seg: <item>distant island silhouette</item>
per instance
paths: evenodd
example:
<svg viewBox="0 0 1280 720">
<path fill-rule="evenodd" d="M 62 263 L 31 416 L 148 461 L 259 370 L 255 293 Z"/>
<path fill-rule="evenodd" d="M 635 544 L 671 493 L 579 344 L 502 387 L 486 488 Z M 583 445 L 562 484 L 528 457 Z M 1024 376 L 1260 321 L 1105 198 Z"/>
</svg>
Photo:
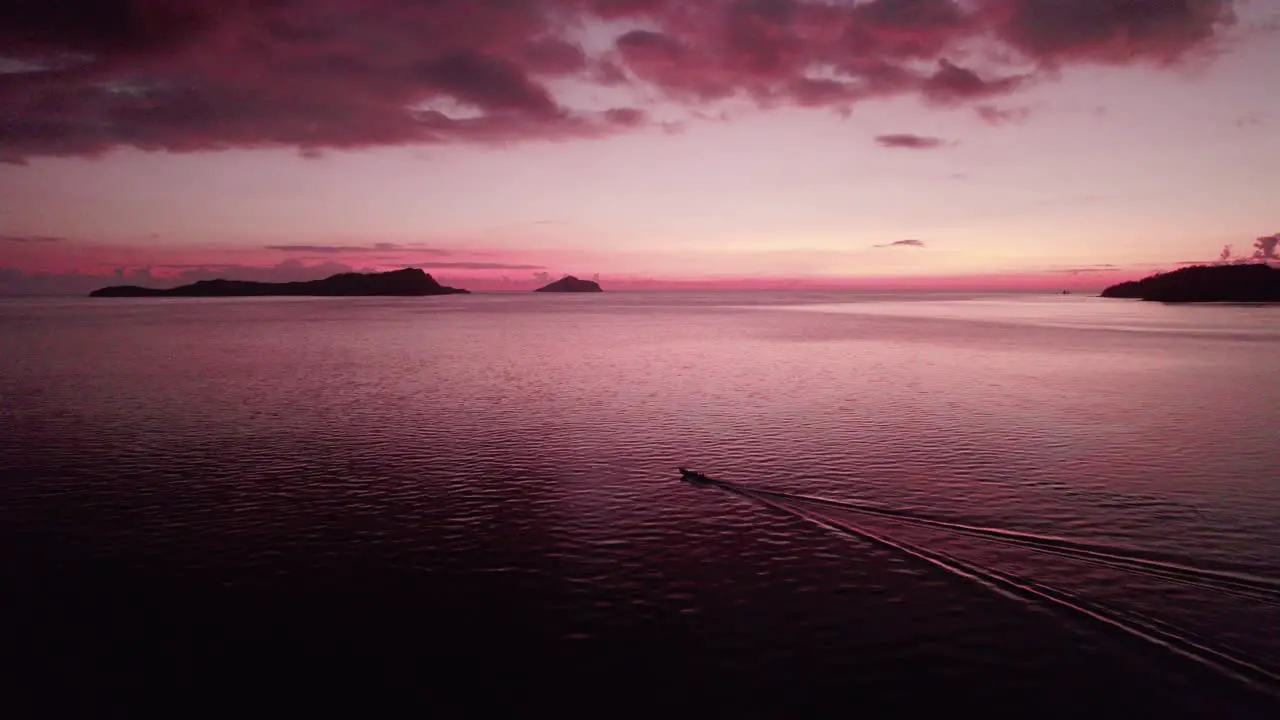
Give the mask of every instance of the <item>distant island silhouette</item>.
<svg viewBox="0 0 1280 720">
<path fill-rule="evenodd" d="M 1197 265 L 1151 276 L 1142 280 L 1125 282 L 1106 288 L 1100 296 L 1109 298 L 1125 298 L 1172 303 L 1221 302 L 1280 302 L 1280 270 L 1263 263 L 1220 265 Z"/>
<path fill-rule="evenodd" d="M 262 296 L 423 296 L 468 293 L 470 291 L 440 285 L 431 275 L 418 268 L 406 269 L 377 273 L 341 273 L 323 279 L 310 281 L 275 283 L 218 279 L 202 281 L 169 289 L 148 288 L 137 286 L 116 286 L 101 288 L 90 293 L 90 297 L 239 297 Z"/>
<path fill-rule="evenodd" d="M 593 281 L 581 280 L 573 276 L 565 276 L 565 277 L 535 290 L 535 292 L 553 292 L 570 293 L 593 292 L 603 292 L 602 288 L 598 283 Z"/>
</svg>

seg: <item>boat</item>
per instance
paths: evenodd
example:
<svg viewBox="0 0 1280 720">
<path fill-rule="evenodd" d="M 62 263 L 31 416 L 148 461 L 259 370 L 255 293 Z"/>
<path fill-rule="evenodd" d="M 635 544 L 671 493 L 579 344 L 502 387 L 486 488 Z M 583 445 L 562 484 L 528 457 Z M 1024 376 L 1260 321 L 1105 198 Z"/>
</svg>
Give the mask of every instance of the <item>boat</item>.
<svg viewBox="0 0 1280 720">
<path fill-rule="evenodd" d="M 689 482 L 696 483 L 715 484 L 717 481 L 700 472 L 687 469 L 683 467 L 677 468 L 681 474 L 683 479 Z"/>
</svg>

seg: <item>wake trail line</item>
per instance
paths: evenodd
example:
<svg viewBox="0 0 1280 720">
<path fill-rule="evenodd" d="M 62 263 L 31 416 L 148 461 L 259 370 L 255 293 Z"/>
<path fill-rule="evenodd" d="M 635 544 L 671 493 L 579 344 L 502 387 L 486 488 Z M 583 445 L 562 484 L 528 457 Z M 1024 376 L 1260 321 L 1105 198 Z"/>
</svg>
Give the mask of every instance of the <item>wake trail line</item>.
<svg viewBox="0 0 1280 720">
<path fill-rule="evenodd" d="M 891 522 L 898 522 L 904 525 L 942 529 L 955 534 L 979 538 L 985 542 L 1022 549 L 1041 554 L 1064 558 L 1071 561 L 1149 578 L 1206 591 L 1227 597 L 1280 608 L 1280 593 L 1269 588 L 1225 579 L 1215 575 L 1205 576 L 1202 572 L 1182 570 L 1148 563 L 1136 558 L 1131 558 L 1055 545 L 1042 545 L 1029 540 L 973 532 L 963 529 L 920 523 L 908 518 L 893 518 Z M 840 507 L 839 511 L 859 514 L 857 510 Z M 809 501 L 790 501 L 798 504 Z M 883 518 L 877 514 L 876 519 Z"/>
<path fill-rule="evenodd" d="M 1079 560 L 1116 569 L 1131 571 L 1273 605 L 1280 605 L 1280 580 L 1246 573 L 1199 568 L 1185 564 L 1155 560 L 1126 554 L 1114 547 L 1091 545 L 1060 537 L 949 522 L 857 503 L 813 496 L 757 489 L 721 481 L 721 486 L 734 491 L 743 491 L 784 501 L 810 503 L 914 525 L 940 529 Z"/>
<path fill-rule="evenodd" d="M 892 538 L 791 504 L 776 498 L 777 493 L 755 491 L 728 483 L 716 483 L 722 490 L 781 512 L 810 522 L 831 532 L 861 538 L 900 551 L 952 574 L 975 582 L 1008 598 L 1031 605 L 1041 602 L 1059 607 L 1179 655 L 1276 698 L 1280 698 L 1280 674 L 1249 660 L 1210 646 L 1189 633 L 1169 625 L 1143 622 L 1061 590 L 1055 589 L 908 542 Z"/>
</svg>

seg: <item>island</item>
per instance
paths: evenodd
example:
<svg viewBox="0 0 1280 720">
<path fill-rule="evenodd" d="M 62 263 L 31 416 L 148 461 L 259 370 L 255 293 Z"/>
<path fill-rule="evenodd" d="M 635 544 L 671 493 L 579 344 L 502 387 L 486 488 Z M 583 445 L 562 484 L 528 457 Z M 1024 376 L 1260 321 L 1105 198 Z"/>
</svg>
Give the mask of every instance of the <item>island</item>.
<svg viewBox="0 0 1280 720">
<path fill-rule="evenodd" d="M 1108 298 L 1126 298 L 1171 303 L 1231 302 L 1243 303 L 1280 302 L 1280 270 L 1263 263 L 1196 265 L 1150 276 L 1142 280 L 1125 282 L 1106 288 L 1100 296 Z"/>
<path fill-rule="evenodd" d="M 570 275 L 535 290 L 537 292 L 577 293 L 588 292 L 602 292 L 602 289 L 598 283 L 593 281 L 582 280 Z"/>
<path fill-rule="evenodd" d="M 380 273 L 341 273 L 323 279 L 310 281 L 275 283 L 218 279 L 202 281 L 168 289 L 149 288 L 136 286 L 115 286 L 98 289 L 90 293 L 90 297 L 215 297 L 280 296 L 423 296 L 468 293 L 470 291 L 441 285 L 429 274 L 417 267 Z"/>
</svg>

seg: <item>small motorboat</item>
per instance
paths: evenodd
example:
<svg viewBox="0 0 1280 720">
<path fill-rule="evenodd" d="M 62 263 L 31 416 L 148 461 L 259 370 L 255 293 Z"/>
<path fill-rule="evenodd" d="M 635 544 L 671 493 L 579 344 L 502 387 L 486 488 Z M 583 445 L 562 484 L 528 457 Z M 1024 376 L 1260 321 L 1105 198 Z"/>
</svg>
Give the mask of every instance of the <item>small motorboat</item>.
<svg viewBox="0 0 1280 720">
<path fill-rule="evenodd" d="M 716 483 L 717 481 L 699 472 L 680 467 L 678 469 L 681 474 L 683 479 L 691 483 L 712 484 Z"/>
</svg>

